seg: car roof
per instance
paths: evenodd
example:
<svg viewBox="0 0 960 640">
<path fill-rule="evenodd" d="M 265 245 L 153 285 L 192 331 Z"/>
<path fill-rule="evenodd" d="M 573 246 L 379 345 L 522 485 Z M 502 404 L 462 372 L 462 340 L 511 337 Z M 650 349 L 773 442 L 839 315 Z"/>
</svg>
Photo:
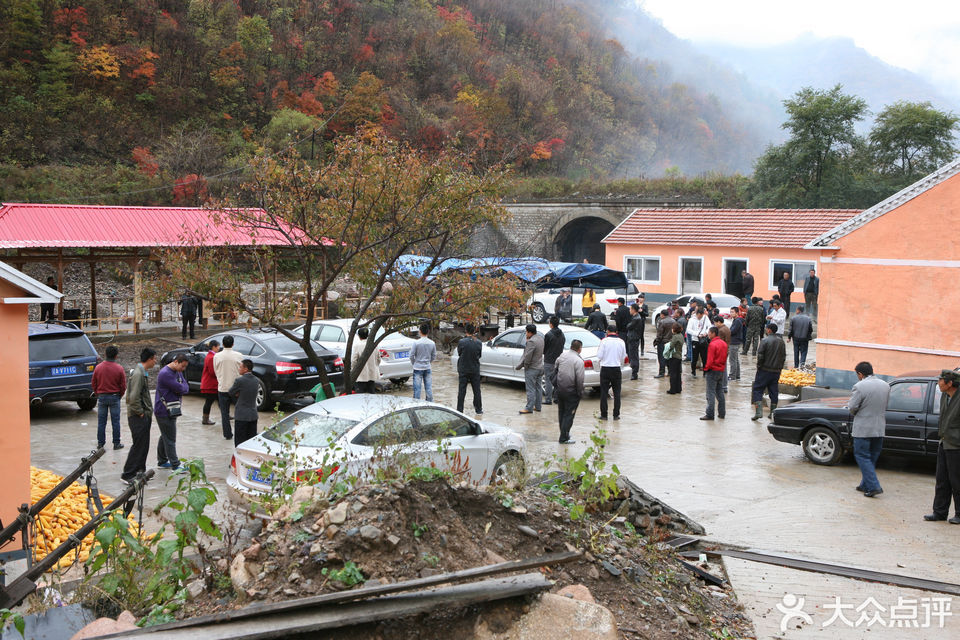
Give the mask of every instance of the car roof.
<svg viewBox="0 0 960 640">
<path fill-rule="evenodd" d="M 31 337 L 45 335 L 57 335 L 78 334 L 83 335 L 84 333 L 80 328 L 75 325 L 70 324 L 48 323 L 44 322 L 42 323 L 39 322 L 35 323 L 29 323 L 28 328 L 28 336 Z"/>
<path fill-rule="evenodd" d="M 368 394 L 351 394 L 328 399 L 308 406 L 304 408 L 312 413 L 320 413 L 326 411 L 335 416 L 361 421 L 387 411 L 405 409 L 413 407 L 432 407 L 447 408 L 439 404 L 406 397 L 401 397 L 384 394 L 380 395 Z"/>
</svg>

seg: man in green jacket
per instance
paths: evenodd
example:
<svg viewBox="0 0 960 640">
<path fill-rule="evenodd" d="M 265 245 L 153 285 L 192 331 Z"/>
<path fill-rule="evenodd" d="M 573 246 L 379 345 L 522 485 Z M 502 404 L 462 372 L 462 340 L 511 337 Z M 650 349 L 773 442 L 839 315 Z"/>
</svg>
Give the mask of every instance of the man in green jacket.
<svg viewBox="0 0 960 640">
<path fill-rule="evenodd" d="M 747 330 L 746 339 L 743 345 L 743 355 L 748 355 L 752 349 L 752 354 L 756 357 L 759 341 L 763 338 L 765 321 L 765 315 L 761 299 L 757 297 L 751 298 L 751 305 L 747 308 L 746 319 Z"/>
<path fill-rule="evenodd" d="M 935 493 L 933 504 L 933 512 L 924 516 L 924 520 L 931 521 L 947 520 L 951 501 L 953 501 L 955 515 L 947 521 L 952 524 L 960 524 L 960 394 L 956 394 L 960 386 L 960 373 L 952 370 L 943 370 L 938 380 L 938 386 L 941 392 L 939 423 L 939 442 L 937 459 Z"/>
<path fill-rule="evenodd" d="M 752 401 L 755 406 L 755 413 L 752 419 L 759 420 L 762 416 L 762 401 L 764 390 L 768 392 L 771 404 L 770 409 L 770 417 L 777 406 L 780 374 L 786 360 L 786 351 L 784 342 L 776 324 L 770 322 L 765 329 L 766 335 L 760 343 L 757 353 L 757 367 L 754 381 L 752 387 Z"/>
<path fill-rule="evenodd" d="M 130 372 L 126 398 L 128 422 L 133 440 L 121 477 L 124 482 L 132 482 L 139 473 L 145 472 L 150 445 L 150 431 L 153 414 L 153 403 L 151 399 L 149 387 L 149 371 L 156 363 L 156 352 L 150 348 L 144 348 L 140 355 L 140 364 Z"/>
</svg>

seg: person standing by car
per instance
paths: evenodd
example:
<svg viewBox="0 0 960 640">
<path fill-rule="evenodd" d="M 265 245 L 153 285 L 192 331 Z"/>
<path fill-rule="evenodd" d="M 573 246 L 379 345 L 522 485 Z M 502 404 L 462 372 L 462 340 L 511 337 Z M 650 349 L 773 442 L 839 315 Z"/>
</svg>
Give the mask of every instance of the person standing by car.
<svg viewBox="0 0 960 640">
<path fill-rule="evenodd" d="M 641 345 L 643 341 L 643 335 L 645 320 L 638 304 L 634 303 L 629 307 L 631 316 L 627 326 L 627 351 L 632 372 L 631 376 L 631 380 L 638 380 L 640 352 Z"/>
<path fill-rule="evenodd" d="M 793 341 L 794 365 L 794 369 L 805 364 L 808 351 L 809 342 L 813 334 L 813 326 L 810 317 L 804 313 L 805 307 L 800 304 L 794 317 L 790 322 L 790 327 L 787 333 L 787 342 Z"/>
<path fill-rule="evenodd" d="M 581 308 L 583 317 L 586 317 L 590 315 L 596 303 L 596 295 L 593 289 L 588 287 L 584 291 L 582 295 Z"/>
<path fill-rule="evenodd" d="M 670 385 L 667 394 L 679 394 L 682 390 L 681 372 L 684 343 L 683 333 L 684 329 L 680 323 L 675 322 L 671 328 L 672 334 L 669 342 L 664 351 L 664 356 L 669 374 Z"/>
<path fill-rule="evenodd" d="M 259 383 L 253 373 L 253 362 L 249 359 L 243 359 L 240 364 L 239 375 L 234 382 L 229 392 L 235 403 L 235 417 L 234 442 L 236 447 L 257 435 L 258 412 L 257 407 L 257 396 L 259 389 Z"/>
<path fill-rule="evenodd" d="M 537 332 L 536 325 L 530 324 L 525 326 L 526 334 L 526 341 L 521 361 L 514 369 L 519 370 L 524 369 L 524 374 L 526 394 L 526 407 L 518 412 L 521 414 L 529 414 L 535 411 L 539 412 L 542 408 L 542 387 L 543 365 L 544 339 Z"/>
<path fill-rule="evenodd" d="M 121 476 L 124 482 L 130 483 L 141 473 L 146 472 L 146 461 L 149 453 L 150 441 L 150 430 L 153 413 L 153 405 L 150 396 L 148 371 L 156 364 L 156 352 L 150 348 L 145 348 L 140 352 L 139 363 L 130 373 L 126 398 L 128 423 L 131 433 L 131 446 Z"/>
<path fill-rule="evenodd" d="M 609 323 L 606 337 L 601 342 L 596 355 L 596 359 L 600 366 L 600 420 L 608 420 L 608 390 L 613 389 L 613 420 L 620 420 L 622 376 L 621 368 L 626 358 L 626 347 L 623 340 L 618 336 L 616 323 Z"/>
<path fill-rule="evenodd" d="M 706 384 L 706 399 L 707 403 L 705 415 L 699 420 L 710 421 L 714 420 L 714 406 L 716 398 L 716 416 L 721 419 L 725 419 L 725 396 L 723 387 L 726 371 L 728 344 L 720 337 L 718 327 L 713 326 L 708 329 L 709 342 L 707 360 L 704 366 L 704 376 Z"/>
<path fill-rule="evenodd" d="M 362 327 L 357 330 L 356 338 L 360 339 L 353 344 L 351 364 L 352 371 L 360 369 L 356 379 L 356 387 L 359 393 L 376 393 L 376 383 L 380 378 L 380 371 L 381 357 L 379 351 L 375 346 L 368 358 L 362 363 L 360 362 L 369 334 L 369 328 Z"/>
<path fill-rule="evenodd" d="M 698 307 L 694 316 L 689 319 L 686 331 L 688 342 L 691 346 L 692 350 L 691 357 L 691 373 L 694 378 L 696 376 L 698 361 L 702 365 L 706 360 L 708 340 L 708 331 L 710 324 L 703 308 Z"/>
<path fill-rule="evenodd" d="M 803 289 L 805 306 L 812 319 L 817 319 L 819 289 L 820 279 L 817 277 L 814 269 L 810 269 L 809 274 Z"/>
<path fill-rule="evenodd" d="M 570 349 L 559 356 L 555 364 L 554 377 L 558 408 L 559 430 L 559 444 L 573 444 L 576 442 L 569 437 L 577 408 L 584 393 L 584 379 L 585 367 L 580 353 L 582 346 L 582 342 L 575 338 L 571 343 Z"/>
<path fill-rule="evenodd" d="M 187 292 L 184 292 L 179 300 L 180 314 L 182 321 L 182 339 L 186 339 L 189 327 L 189 338 L 194 339 L 195 324 L 199 303 L 198 299 Z"/>
<path fill-rule="evenodd" d="M 765 324 L 765 313 L 762 304 L 762 299 L 758 297 L 751 298 L 751 306 L 748 308 L 746 318 L 747 331 L 743 354 L 746 355 L 752 351 L 752 355 L 756 357 L 758 345 L 763 336 Z"/>
<path fill-rule="evenodd" d="M 937 457 L 935 493 L 932 513 L 923 516 L 925 521 L 947 520 L 952 498 L 955 516 L 947 521 L 952 524 L 960 524 L 960 395 L 956 394 L 960 386 L 960 373 L 952 370 L 942 370 L 937 382 L 941 394 L 938 429 L 939 441 Z"/>
<path fill-rule="evenodd" d="M 188 364 L 188 358 L 181 353 L 171 362 L 161 369 L 157 376 L 157 385 L 155 393 L 154 411 L 157 421 L 160 433 L 157 446 L 158 467 L 176 470 L 181 464 L 176 452 L 176 423 L 181 411 L 182 396 L 189 392 L 189 386 L 183 374 Z"/>
<path fill-rule="evenodd" d="M 473 405 L 477 416 L 483 415 L 480 378 L 480 361 L 482 353 L 482 343 L 475 336 L 475 326 L 469 323 L 465 326 L 466 336 L 459 341 L 457 346 L 458 362 L 458 383 L 457 410 L 463 413 L 467 385 L 471 385 L 473 396 Z"/>
<path fill-rule="evenodd" d="M 110 345 L 105 350 L 106 360 L 95 366 L 91 381 L 92 388 L 97 397 L 98 409 L 98 423 L 97 436 L 98 447 L 104 447 L 106 443 L 106 425 L 109 412 L 112 425 L 113 449 L 118 450 L 124 447 L 120 440 L 120 400 L 126 390 L 126 375 L 122 366 L 116 362 L 119 351 L 116 346 Z"/>
<path fill-rule="evenodd" d="M 883 493 L 875 472 L 876 463 L 881 453 L 886 424 L 886 412 L 890 391 L 889 384 L 880 378 L 875 377 L 872 365 L 866 361 L 856 364 L 855 372 L 859 380 L 853 387 L 848 406 L 849 411 L 854 416 L 851 430 L 854 456 L 863 477 L 855 490 L 863 492 L 865 497 L 874 497 Z"/>
<path fill-rule="evenodd" d="M 668 308 L 660 312 L 656 327 L 656 336 L 654 344 L 657 351 L 658 365 L 658 373 L 654 378 L 663 378 L 665 375 L 667 363 L 664 351 L 673 334 L 673 326 L 677 323 L 670 317 Z"/>
<path fill-rule="evenodd" d="M 621 297 L 618 300 L 618 306 L 611 315 L 616 325 L 618 335 L 623 339 L 625 339 L 627 335 L 627 326 L 631 317 L 629 309 L 625 303 L 625 299 Z"/>
<path fill-rule="evenodd" d="M 543 369 L 543 384 L 544 392 L 542 404 L 549 405 L 553 403 L 554 391 L 552 383 L 552 375 L 554 366 L 557 359 L 563 352 L 565 341 L 564 333 L 559 329 L 559 318 L 556 316 L 551 316 L 549 320 L 549 324 L 551 328 L 544 336 Z"/>
<path fill-rule="evenodd" d="M 437 359 L 436 345 L 429 337 L 430 327 L 429 323 L 422 323 L 419 328 L 420 338 L 413 343 L 410 356 L 413 372 L 413 399 L 420 399 L 422 386 L 425 399 L 429 402 L 433 402 L 432 383 L 432 362 Z"/>
<path fill-rule="evenodd" d="M 216 353 L 220 351 L 220 343 L 216 340 L 211 340 L 207 342 L 208 351 L 205 356 L 201 377 L 201 393 L 204 397 L 204 403 L 202 411 L 202 419 L 201 424 L 206 425 L 213 425 L 216 423 L 210 420 L 210 411 L 214 404 L 218 402 L 218 382 L 214 367 L 214 358 Z"/>
<path fill-rule="evenodd" d="M 242 359 L 242 355 L 233 350 L 234 340 L 233 335 L 225 335 L 222 342 L 223 348 L 214 355 L 213 366 L 217 379 L 218 399 L 221 417 L 222 432 L 224 439 L 233 439 L 233 434 L 230 418 L 231 395 L 228 393 L 239 373 L 239 366 Z"/>
<path fill-rule="evenodd" d="M 744 269 L 741 273 L 742 279 L 742 289 L 743 287 L 742 297 L 748 299 L 752 299 L 755 287 L 755 281 L 754 276 Z"/>
<path fill-rule="evenodd" d="M 555 304 L 554 314 L 566 322 L 572 322 L 572 309 L 573 299 L 569 288 L 564 288 L 562 291 L 560 296 L 556 299 Z"/>
<path fill-rule="evenodd" d="M 771 402 L 770 413 L 771 417 L 778 404 L 779 380 L 786 358 L 785 344 L 774 323 L 770 323 L 765 328 L 766 335 L 761 342 L 757 352 L 756 374 L 752 387 L 752 401 L 755 406 L 755 413 L 751 420 L 758 420 L 762 418 L 762 401 L 764 390 L 768 392 Z"/>
<path fill-rule="evenodd" d="M 739 380 L 741 375 L 740 368 L 740 353 L 743 335 L 743 319 L 741 316 L 739 307 L 731 307 L 730 312 L 731 319 L 729 348 L 728 353 L 727 374 L 728 380 Z"/>
<path fill-rule="evenodd" d="M 608 322 L 606 315 L 602 312 L 599 304 L 593 304 L 593 310 L 588 317 L 588 318 L 585 328 L 601 339 L 606 335 L 606 329 Z"/>
<path fill-rule="evenodd" d="M 791 301 L 791 295 L 795 290 L 795 286 L 790 276 L 789 272 L 784 272 L 782 278 L 778 284 L 777 288 L 785 311 L 785 317 L 789 316 Z"/>
</svg>

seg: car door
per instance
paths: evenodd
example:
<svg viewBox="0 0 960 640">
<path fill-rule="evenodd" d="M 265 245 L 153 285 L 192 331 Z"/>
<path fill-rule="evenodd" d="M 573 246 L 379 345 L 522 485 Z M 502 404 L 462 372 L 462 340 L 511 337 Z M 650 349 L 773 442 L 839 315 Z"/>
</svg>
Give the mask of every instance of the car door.
<svg viewBox="0 0 960 640">
<path fill-rule="evenodd" d="M 318 342 L 326 348 L 332 351 L 343 354 L 345 352 L 346 338 L 344 331 L 338 326 L 331 324 L 320 324 L 314 341 Z"/>
<path fill-rule="evenodd" d="M 490 377 L 513 379 L 518 376 L 515 367 L 522 357 L 523 345 L 520 341 L 525 338 L 525 332 L 521 328 L 503 333 L 494 339 L 490 345 L 485 345 L 481 356 L 481 374 Z"/>
<path fill-rule="evenodd" d="M 465 474 L 470 481 L 480 481 L 488 466 L 488 458 L 485 435 L 480 434 L 477 425 L 461 415 L 445 408 L 435 407 L 420 407 L 412 410 L 416 420 L 426 459 L 437 468 L 450 471 L 456 474 Z"/>
<path fill-rule="evenodd" d="M 926 415 L 925 444 L 925 451 L 927 455 L 936 455 L 939 447 L 939 427 L 940 403 L 942 394 L 936 381 L 930 382 L 930 393 L 931 401 Z"/>
<path fill-rule="evenodd" d="M 925 412 L 929 381 L 908 380 L 891 383 L 886 415 L 886 425 L 884 443 L 884 449 L 920 454 L 924 452 L 926 436 L 926 421 Z"/>
<path fill-rule="evenodd" d="M 378 469 L 389 474 L 404 472 L 407 467 L 427 464 L 426 452 L 411 412 L 405 409 L 393 412 L 372 422 L 350 441 L 353 458 L 350 465 L 362 477 Z"/>
<path fill-rule="evenodd" d="M 185 354 L 188 359 L 188 364 L 184 375 L 191 387 L 199 390 L 204 364 L 206 356 L 209 350 L 208 341 L 214 339 L 222 344 L 222 336 L 214 336 L 195 345 Z"/>
</svg>

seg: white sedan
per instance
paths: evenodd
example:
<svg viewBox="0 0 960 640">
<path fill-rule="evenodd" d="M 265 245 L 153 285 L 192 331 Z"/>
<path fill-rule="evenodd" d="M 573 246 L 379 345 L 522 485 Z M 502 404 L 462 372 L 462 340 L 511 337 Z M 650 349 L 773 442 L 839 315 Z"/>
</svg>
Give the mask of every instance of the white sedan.
<svg viewBox="0 0 960 640">
<path fill-rule="evenodd" d="M 524 382 L 524 370 L 517 370 L 516 366 L 521 362 L 526 341 L 525 329 L 521 327 L 505 331 L 483 345 L 480 362 L 480 374 L 485 377 Z M 600 343 L 600 338 L 585 329 L 570 325 L 560 325 L 565 339 L 564 350 L 569 349 L 573 339 L 579 339 L 582 343 L 582 349 L 580 354 L 584 361 L 585 368 L 584 387 L 600 388 L 600 366 L 596 356 Z M 621 371 L 624 378 L 631 376 L 629 361 L 625 359 Z M 455 350 L 451 359 L 455 371 L 458 361 L 458 356 Z"/>
<path fill-rule="evenodd" d="M 410 353 L 415 341 L 400 334 L 394 333 L 384 338 L 378 345 L 381 360 L 380 371 L 382 380 L 388 380 L 397 384 L 403 384 L 412 374 L 412 364 L 410 358 Z M 353 319 L 315 320 L 311 327 L 312 339 L 345 358 L 347 338 Z M 292 331 L 302 335 L 305 325 L 301 325 Z M 377 334 L 378 338 L 384 334 L 382 327 Z M 359 341 L 356 336 L 354 345 Z"/>
<path fill-rule="evenodd" d="M 735 307 L 739 307 L 741 301 L 737 297 L 729 294 L 711 293 L 712 300 L 716 303 L 721 314 L 725 319 L 729 317 L 730 308 Z M 696 299 L 704 302 L 706 293 L 695 293 L 693 294 L 686 294 L 675 298 L 683 312 L 687 313 L 691 301 Z M 656 323 L 656 319 L 662 310 L 668 308 L 668 303 L 655 308 L 649 319 L 653 325 Z"/>
<path fill-rule="evenodd" d="M 235 448 L 227 481 L 231 500 L 248 503 L 250 497 L 275 491 L 278 484 L 272 474 L 283 473 L 289 478 L 317 475 L 325 487 L 339 478 L 359 477 L 362 481 L 377 470 L 385 470 L 392 465 L 399 473 L 417 466 L 432 467 L 462 473 L 467 481 L 484 484 L 507 475 L 512 466 L 520 467 L 524 462 L 525 444 L 523 436 L 504 427 L 484 421 L 477 421 L 439 404 L 387 395 L 353 394 L 314 403 L 286 417 L 270 428 Z M 288 463 L 282 472 L 277 462 L 284 460 Z"/>
</svg>

